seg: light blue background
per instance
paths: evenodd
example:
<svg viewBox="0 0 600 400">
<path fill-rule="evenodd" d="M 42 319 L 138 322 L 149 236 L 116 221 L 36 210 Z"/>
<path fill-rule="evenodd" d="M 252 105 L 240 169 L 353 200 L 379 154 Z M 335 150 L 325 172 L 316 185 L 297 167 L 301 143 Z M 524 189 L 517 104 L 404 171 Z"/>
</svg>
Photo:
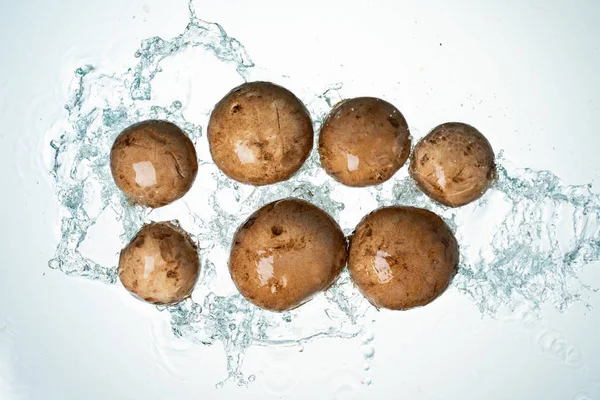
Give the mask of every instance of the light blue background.
<svg viewBox="0 0 600 400">
<path fill-rule="evenodd" d="M 185 1 L 34 1 L 4 2 L 0 14 L 0 165 L 2 173 L 0 288 L 0 399 L 226 399 L 230 398 L 351 399 L 600 399 L 600 296 L 588 298 L 594 310 L 575 305 L 564 314 L 545 307 L 542 319 L 525 324 L 518 313 L 483 319 L 469 299 L 453 291 L 430 307 L 405 313 L 380 312 L 374 325 L 376 356 L 370 371 L 364 372 L 359 340 L 314 342 L 299 349 L 250 349 L 244 371 L 258 375 L 249 389 L 230 387 L 214 390 L 214 384 L 225 376 L 223 349 L 199 347 L 172 339 L 166 315 L 133 301 L 119 288 L 68 277 L 46 267 L 59 236 L 58 207 L 47 173 L 50 163 L 46 133 L 63 112 L 66 90 L 74 69 L 86 60 L 111 65 L 130 65 L 140 39 L 155 35 L 170 37 L 180 33 L 188 20 Z M 369 95 L 392 98 L 420 135 L 434 125 L 449 120 L 466 120 L 479 128 L 517 166 L 551 170 L 570 184 L 597 183 L 600 165 L 597 155 L 600 120 L 600 58 L 599 39 L 600 1 L 401 1 L 383 0 L 286 2 L 261 0 L 241 1 L 197 1 L 198 17 L 222 24 L 230 34 L 241 41 L 258 66 L 293 77 L 299 90 L 344 81 L 344 96 Z M 600 288 L 598 265 L 591 265 L 580 275 L 586 283 Z M 569 358 L 555 357 L 557 345 L 570 349 Z M 361 383 L 367 375 L 375 381 L 371 387 Z"/>
</svg>

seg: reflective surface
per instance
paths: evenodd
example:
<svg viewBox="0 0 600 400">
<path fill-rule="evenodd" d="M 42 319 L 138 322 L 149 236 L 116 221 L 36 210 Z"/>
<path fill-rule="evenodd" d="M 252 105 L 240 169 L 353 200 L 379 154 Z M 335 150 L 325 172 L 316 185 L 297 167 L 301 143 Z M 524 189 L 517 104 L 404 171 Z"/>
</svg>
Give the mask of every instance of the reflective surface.
<svg viewBox="0 0 600 400">
<path fill-rule="evenodd" d="M 213 160 L 227 176 L 240 182 L 256 185 L 265 185 L 285 181 L 301 168 L 310 153 L 313 145 L 313 130 L 311 118 L 302 102 L 290 91 L 278 85 L 268 82 L 249 82 L 234 89 L 218 102 L 211 114 L 207 133 Z"/>
<path fill-rule="evenodd" d="M 252 215 L 239 229 L 233 238 L 229 267 L 232 279 L 240 291 L 248 300 L 262 308 L 277 311 L 294 309 L 309 300 L 316 294 L 328 288 L 338 277 L 346 261 L 346 241 L 339 227 L 331 217 L 316 207 L 302 200 L 294 199 L 287 199 L 266 205 Z"/>
<path fill-rule="evenodd" d="M 162 222 L 145 225 L 121 252 L 117 272 L 120 280 L 124 287 L 135 296 L 147 302 L 160 305 L 177 303 L 189 297 L 198 279 L 200 271 L 200 264 L 197 247 L 186 232 L 176 225 L 169 223 Z"/>
<path fill-rule="evenodd" d="M 411 156 L 410 173 L 415 180 L 420 189 L 433 199 L 447 206 L 456 207 L 465 205 L 479 198 L 488 190 L 496 176 L 496 168 L 494 160 L 494 152 L 489 142 L 482 133 L 472 126 L 462 123 L 445 123 L 435 128 L 421 140 L 417 144 Z"/>
<path fill-rule="evenodd" d="M 135 203 L 154 208 L 166 205 L 180 198 L 187 193 L 195 180 L 198 169 L 196 152 L 193 144 L 183 131 L 174 124 L 166 121 L 150 120 L 138 123 L 126 128 L 115 140 L 110 153 L 112 175 L 118 187 Z"/>
<path fill-rule="evenodd" d="M 359 187 L 379 184 L 388 180 L 404 165 L 409 156 L 411 145 L 411 139 L 406 121 L 402 114 L 391 104 L 381 99 L 368 97 L 362 97 L 342 101 L 335 106 L 325 120 L 319 134 L 319 151 L 321 164 L 332 177 L 346 185 Z"/>
<path fill-rule="evenodd" d="M 352 280 L 374 306 L 398 310 L 407 309 L 428 304 L 443 293 L 458 270 L 459 252 L 457 241 L 448 227 L 440 217 L 429 211 L 417 208 L 405 207 L 387 207 L 372 212 L 359 223 L 350 240 L 348 267 Z"/>
</svg>

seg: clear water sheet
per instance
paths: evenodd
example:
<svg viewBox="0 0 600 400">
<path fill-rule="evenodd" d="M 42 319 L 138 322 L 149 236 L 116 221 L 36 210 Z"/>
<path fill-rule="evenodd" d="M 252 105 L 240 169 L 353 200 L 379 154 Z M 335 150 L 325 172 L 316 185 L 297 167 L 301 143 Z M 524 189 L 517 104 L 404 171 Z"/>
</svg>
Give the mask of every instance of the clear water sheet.
<svg viewBox="0 0 600 400">
<path fill-rule="evenodd" d="M 299 197 L 318 205 L 339 221 L 345 233 L 350 235 L 360 216 L 380 206 L 399 204 L 425 207 L 443 216 L 453 229 L 461 246 L 461 268 L 452 285 L 475 303 L 484 315 L 495 316 L 502 308 L 518 314 L 522 306 L 536 311 L 543 303 L 551 303 L 561 312 L 574 303 L 586 303 L 594 289 L 582 283 L 577 274 L 585 265 L 600 259 L 600 197 L 590 191 L 591 185 L 565 186 L 553 172 L 516 168 L 502 152 L 498 155 L 498 178 L 492 189 L 479 201 L 459 209 L 449 209 L 433 203 L 416 188 L 404 169 L 391 180 L 372 189 L 345 188 L 328 177 L 319 165 L 315 150 L 299 173 L 289 181 L 266 187 L 253 188 L 227 179 L 211 162 L 204 130 L 211 104 L 188 104 L 190 84 L 168 72 L 174 64 L 195 63 L 195 68 L 215 68 L 224 74 L 210 79 L 223 79 L 225 91 L 242 82 L 263 79 L 278 81 L 281 77 L 268 75 L 268 70 L 255 66 L 241 42 L 229 36 L 222 26 L 198 19 L 190 2 L 190 22 L 180 35 L 169 39 L 153 37 L 144 40 L 135 54 L 138 63 L 122 71 L 111 71 L 95 65 L 83 65 L 75 71 L 65 115 L 53 132 L 54 165 L 52 171 L 56 194 L 62 206 L 61 239 L 49 266 L 70 275 L 117 284 L 116 265 L 118 250 L 149 220 L 176 220 L 200 243 L 202 274 L 192 298 L 174 306 L 159 309 L 169 314 L 174 335 L 201 345 L 223 344 L 227 359 L 228 379 L 215 385 L 221 388 L 227 380 L 243 386 L 256 379 L 243 373 L 244 352 L 251 346 L 296 345 L 322 337 L 350 338 L 363 335 L 363 354 L 368 363 L 374 355 L 373 338 L 365 328 L 373 320 L 375 311 L 353 286 L 346 271 L 333 288 L 297 310 L 280 314 L 263 311 L 249 304 L 235 291 L 226 267 L 229 245 L 236 228 L 258 207 L 284 197 Z M 175 204 L 153 211 L 130 205 L 112 181 L 108 156 L 114 139 L 127 125 L 149 118 L 170 120 L 184 129 L 198 148 L 200 169 L 193 191 Z M 334 83 L 329 88 L 300 95 L 312 114 L 316 132 L 332 105 L 345 97 L 342 83 Z M 413 132 L 423 131 L 418 127 L 410 127 Z"/>
</svg>

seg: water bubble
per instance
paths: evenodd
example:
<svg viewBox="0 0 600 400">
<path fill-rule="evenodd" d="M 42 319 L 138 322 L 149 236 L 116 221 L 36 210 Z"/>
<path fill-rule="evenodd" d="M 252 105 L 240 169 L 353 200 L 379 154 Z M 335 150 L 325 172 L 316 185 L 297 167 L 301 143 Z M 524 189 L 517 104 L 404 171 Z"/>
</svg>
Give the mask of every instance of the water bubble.
<svg viewBox="0 0 600 400">
<path fill-rule="evenodd" d="M 364 381 L 364 383 L 368 386 L 372 385 L 372 383 L 373 383 L 371 378 L 369 377 L 367 377 Z"/>
<path fill-rule="evenodd" d="M 75 70 L 75 73 L 80 76 L 84 76 L 90 72 L 94 69 L 94 67 L 90 65 L 85 65 L 87 66 L 80 67 Z"/>
<path fill-rule="evenodd" d="M 363 342 L 364 344 L 368 344 L 372 342 L 374 339 L 374 334 L 371 332 L 366 332 L 363 336 Z"/>
<path fill-rule="evenodd" d="M 523 313 L 521 317 L 524 326 L 531 329 L 532 328 L 539 324 L 541 319 L 539 314 L 532 310 L 528 310 Z"/>
<path fill-rule="evenodd" d="M 543 354 L 547 356 L 547 357 L 564 360 L 565 358 L 567 345 L 566 341 L 563 336 L 559 333 L 555 331 L 548 331 L 543 332 L 538 339 L 538 343 Z"/>
<path fill-rule="evenodd" d="M 179 101 L 177 100 L 172 103 L 172 108 L 177 110 L 181 109 L 182 105 L 183 104 Z"/>
<path fill-rule="evenodd" d="M 207 307 L 210 308 L 210 307 L 214 307 L 216 297 L 215 293 L 211 292 L 206 296 L 204 304 L 206 308 Z"/>
<path fill-rule="evenodd" d="M 256 376 L 253 374 L 249 376 L 248 379 L 249 382 L 254 382 L 256 380 Z"/>
<path fill-rule="evenodd" d="M 374 357 L 375 351 L 374 347 L 369 345 L 363 345 L 365 346 L 361 346 L 361 351 L 365 359 L 368 360 L 372 359 Z"/>
<path fill-rule="evenodd" d="M 583 355 L 578 347 L 574 346 L 570 346 L 567 350 L 565 356 L 565 361 L 566 365 L 572 368 L 578 369 L 582 367 L 584 363 L 583 360 Z"/>
<path fill-rule="evenodd" d="M 217 383 L 216 382 L 215 387 L 216 389 L 220 389 L 223 388 L 224 384 L 224 382 L 222 381 Z"/>
</svg>

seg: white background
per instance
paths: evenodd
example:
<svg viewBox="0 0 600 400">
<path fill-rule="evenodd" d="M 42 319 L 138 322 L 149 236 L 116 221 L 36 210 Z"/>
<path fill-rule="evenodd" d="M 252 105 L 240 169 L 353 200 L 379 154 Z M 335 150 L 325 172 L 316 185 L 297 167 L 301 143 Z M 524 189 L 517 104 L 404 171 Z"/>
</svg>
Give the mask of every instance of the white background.
<svg viewBox="0 0 600 400">
<path fill-rule="evenodd" d="M 250 349 L 244 371 L 258 376 L 248 389 L 229 386 L 217 391 L 213 385 L 225 377 L 225 357 L 221 347 L 200 347 L 172 339 L 166 315 L 134 301 L 119 288 L 67 277 L 46 267 L 59 235 L 58 208 L 48 175 L 46 132 L 61 114 L 72 71 L 87 59 L 113 65 L 131 65 L 140 39 L 155 35 L 171 37 L 181 33 L 189 17 L 185 1 L 3 1 L 0 13 L 0 165 L 2 173 L 0 288 L 0 399 L 226 399 L 230 398 L 351 399 L 600 399 L 600 295 L 590 296 L 591 312 L 578 305 L 561 314 L 547 307 L 541 320 L 525 323 L 519 314 L 504 314 L 495 319 L 481 316 L 469 299 L 452 290 L 429 307 L 405 313 L 380 312 L 371 330 L 375 335 L 376 354 L 370 371 L 364 371 L 359 339 L 345 341 L 325 340 L 307 344 L 302 352 L 297 349 Z M 256 64 L 277 76 L 288 75 L 293 80 L 292 91 L 319 90 L 334 82 L 344 82 L 344 96 L 370 95 L 387 98 L 400 108 L 418 137 L 439 122 L 462 119 L 476 126 L 518 166 L 551 170 L 570 184 L 597 183 L 600 165 L 597 157 L 600 98 L 599 1 L 376 1 L 200 1 L 196 2 L 198 17 L 218 23 L 243 43 Z M 600 287 L 597 265 L 590 265 L 581 275 L 584 282 Z M 557 346 L 568 348 L 568 357 L 558 357 Z M 374 381 L 371 387 L 363 383 L 368 376 Z"/>
</svg>

